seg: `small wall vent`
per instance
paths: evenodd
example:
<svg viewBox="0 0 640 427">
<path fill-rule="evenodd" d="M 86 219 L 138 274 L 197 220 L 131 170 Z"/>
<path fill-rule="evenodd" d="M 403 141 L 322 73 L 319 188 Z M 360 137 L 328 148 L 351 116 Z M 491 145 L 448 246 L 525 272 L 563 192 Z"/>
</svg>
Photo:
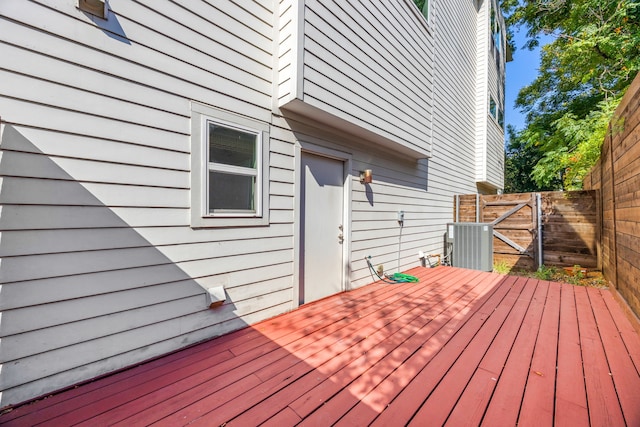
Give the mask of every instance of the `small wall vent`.
<svg viewBox="0 0 640 427">
<path fill-rule="evenodd" d="M 106 0 L 78 0 L 78 8 L 84 12 L 98 17 L 102 19 L 107 19 L 108 11 L 108 5 Z"/>
<path fill-rule="evenodd" d="M 447 245 L 446 252 L 450 253 L 451 265 L 455 267 L 466 268 L 484 271 L 493 271 L 493 228 L 491 224 L 483 223 L 449 223 L 447 226 L 446 241 Z"/>
</svg>

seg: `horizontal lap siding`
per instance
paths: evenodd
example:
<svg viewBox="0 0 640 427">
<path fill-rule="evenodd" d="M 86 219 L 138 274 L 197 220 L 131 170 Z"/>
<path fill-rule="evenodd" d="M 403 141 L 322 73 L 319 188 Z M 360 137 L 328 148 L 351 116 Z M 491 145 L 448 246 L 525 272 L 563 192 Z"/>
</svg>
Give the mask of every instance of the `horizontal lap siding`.
<svg viewBox="0 0 640 427">
<path fill-rule="evenodd" d="M 497 188 L 504 188 L 504 129 L 501 128 L 496 117 L 487 116 L 487 141 L 485 171 L 486 182 Z M 489 92 L 497 102 L 496 111 L 502 110 L 505 115 L 504 80 L 504 66 L 500 58 L 505 52 L 498 52 L 492 42 L 488 41 L 489 46 L 488 59 L 488 84 Z M 505 26 L 501 24 L 501 30 L 504 34 Z"/>
<path fill-rule="evenodd" d="M 352 207 L 352 274 L 353 286 L 358 286 L 371 281 L 371 275 L 364 258 L 370 256 L 375 265 L 383 264 L 386 272 L 403 271 L 418 264 L 417 251 L 433 252 L 439 251 L 438 244 L 437 231 L 440 226 L 433 218 L 437 211 L 438 194 L 427 191 L 427 171 L 426 162 L 414 162 L 380 156 L 372 160 L 369 152 L 359 152 L 354 154 L 353 175 L 357 177 L 360 170 L 371 168 L 374 172 L 374 182 L 366 187 L 361 184 L 357 178 L 353 180 Z M 401 227 L 397 220 L 398 211 L 404 211 L 404 222 Z"/>
<path fill-rule="evenodd" d="M 489 117 L 487 144 L 487 156 L 486 177 L 486 181 L 497 188 L 504 188 L 504 160 L 505 156 L 504 141 L 504 132 L 495 119 Z"/>
<path fill-rule="evenodd" d="M 500 127 L 496 118 L 491 116 L 487 106 L 487 126 L 485 176 L 486 182 L 498 188 L 504 188 L 504 130 Z M 501 107 L 504 115 L 504 96 L 502 88 L 502 81 L 501 72 L 496 63 L 495 50 L 492 46 L 489 50 L 488 67 L 489 72 L 488 82 L 489 92 L 497 103 L 496 110 L 497 112 Z"/>
<path fill-rule="evenodd" d="M 453 2 L 439 2 L 433 7 L 432 16 L 434 28 L 436 52 L 435 59 L 435 81 L 434 85 L 435 97 L 434 124 L 434 155 L 429 165 L 430 186 L 437 182 L 444 194 L 466 193 L 475 192 L 475 136 L 475 94 L 478 74 L 476 68 L 476 25 L 477 13 L 471 2 L 459 0 Z M 450 214 L 442 222 L 452 221 Z"/>
<path fill-rule="evenodd" d="M 425 29 L 413 5 L 394 2 L 367 2 L 345 3 L 315 0 L 305 2 L 304 22 L 304 84 L 302 98 L 304 102 L 402 145 L 423 152 L 431 152 L 431 128 L 433 103 L 432 84 L 433 77 L 431 36 Z"/>
<path fill-rule="evenodd" d="M 442 253 L 445 224 L 452 221 L 451 198 L 453 194 L 475 191 L 476 125 L 476 28 L 477 12 L 471 3 L 462 1 L 433 3 L 429 27 L 434 39 L 433 126 L 433 156 L 425 161 L 414 162 L 365 150 L 353 152 L 353 176 L 357 177 L 360 170 L 373 169 L 373 183 L 365 187 L 355 177 L 352 183 L 352 285 L 358 286 L 371 280 L 371 274 L 363 258 L 370 255 L 375 266 L 382 264 L 386 271 L 406 270 L 410 266 L 417 265 L 419 250 L 427 254 Z M 397 213 L 400 209 L 406 213 L 403 228 L 397 222 Z"/>
<path fill-rule="evenodd" d="M 284 312 L 291 309 L 293 264 L 293 146 L 289 142 L 273 141 L 270 145 L 270 227 L 234 229 L 194 230 L 189 227 L 190 189 L 190 100 L 194 100 L 266 122 L 271 122 L 273 6 L 271 1 L 254 2 L 246 9 L 231 2 L 169 2 L 112 0 L 108 28 L 101 29 L 76 8 L 76 0 L 9 1 L 0 3 L 0 114 L 2 118 L 0 218 L 0 267 L 2 323 L 0 327 L 1 405 L 16 403 Z M 214 311 L 208 310 L 202 286 L 225 285 L 230 303 Z"/>
<path fill-rule="evenodd" d="M 504 115 L 505 111 L 504 98 L 504 67 L 497 59 L 497 55 L 505 55 L 497 53 L 492 40 L 492 32 L 490 28 L 490 17 L 492 2 L 483 2 L 478 15 L 477 26 L 478 30 L 477 37 L 478 48 L 477 52 L 478 70 L 478 77 L 476 89 L 477 128 L 476 133 L 476 178 L 478 182 L 489 185 L 496 190 L 504 187 L 504 130 L 500 126 L 496 118 L 491 116 L 489 109 L 490 98 L 493 98 L 497 104 L 496 111 L 501 108 Z"/>
</svg>

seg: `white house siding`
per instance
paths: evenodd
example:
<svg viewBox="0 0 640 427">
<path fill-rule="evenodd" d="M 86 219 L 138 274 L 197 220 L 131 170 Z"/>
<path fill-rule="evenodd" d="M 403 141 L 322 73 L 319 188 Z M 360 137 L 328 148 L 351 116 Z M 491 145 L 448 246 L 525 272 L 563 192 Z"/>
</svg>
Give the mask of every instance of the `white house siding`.
<svg viewBox="0 0 640 427">
<path fill-rule="evenodd" d="M 476 179 L 479 185 L 486 189 L 498 190 L 504 188 L 504 129 L 499 126 L 495 117 L 491 117 L 489 110 L 489 105 L 491 97 L 495 100 L 498 108 L 504 112 L 504 86 L 505 68 L 503 60 L 496 60 L 496 54 L 492 41 L 492 34 L 490 28 L 491 9 L 496 3 L 491 0 L 484 0 L 480 2 L 478 17 L 478 58 L 480 71 L 484 76 L 478 79 L 479 84 L 477 88 L 478 110 L 477 123 L 478 129 L 476 155 Z M 501 12 L 497 9 L 498 19 L 502 22 Z M 505 25 L 501 24 L 503 38 L 504 37 Z"/>
<path fill-rule="evenodd" d="M 293 118 L 287 114 L 275 120 L 273 138 L 299 145 L 303 150 L 311 144 L 315 147 L 321 146 L 351 156 L 350 234 L 350 243 L 348 288 L 355 288 L 372 282 L 372 276 L 363 257 L 370 256 L 376 265 L 383 264 L 386 271 L 393 272 L 418 265 L 418 250 L 440 250 L 442 224 L 439 218 L 452 216 L 450 201 L 444 202 L 444 188 L 432 190 L 427 188 L 429 181 L 427 160 L 420 161 L 388 151 L 339 130 L 328 127 L 323 122 L 300 116 Z M 373 183 L 366 186 L 359 182 L 359 171 L 372 168 L 374 176 Z M 402 228 L 397 221 L 397 213 L 401 210 L 405 211 L 405 222 Z"/>
<path fill-rule="evenodd" d="M 0 1 L 0 76 L 1 158 L 0 273 L 2 322 L 0 326 L 1 406 L 19 402 L 127 366 L 291 309 L 293 266 L 293 146 L 273 141 L 270 145 L 270 227 L 194 230 L 189 227 L 190 189 L 190 101 L 199 101 L 270 124 L 272 105 L 274 23 L 272 1 L 255 1 L 247 8 L 233 2 L 173 2 L 110 0 L 111 13 L 106 27 L 77 9 L 75 0 Z M 209 311 L 202 286 L 225 285 L 229 304 Z"/>
<path fill-rule="evenodd" d="M 430 164 L 430 179 L 439 181 L 445 191 L 443 195 L 447 203 L 451 206 L 453 194 L 475 193 L 476 189 L 475 182 L 476 140 L 476 86 L 483 71 L 476 66 L 476 26 L 477 12 L 472 1 L 464 0 L 433 1 L 432 14 L 436 45 L 435 66 L 434 154 Z M 454 218 L 449 216 L 443 221 L 450 221 Z"/>
<path fill-rule="evenodd" d="M 490 117 L 489 119 L 488 126 L 486 172 L 486 183 L 496 189 L 502 189 L 504 185 L 504 131 L 498 124 L 496 120 Z"/>
<path fill-rule="evenodd" d="M 476 0 L 478 13 L 476 22 L 477 26 L 476 38 L 477 50 L 476 54 L 477 68 L 476 101 L 476 182 L 484 182 L 486 179 L 486 155 L 487 145 L 489 97 L 489 57 L 491 54 L 491 38 L 489 26 L 490 18 L 490 8 L 491 0 Z"/>
<path fill-rule="evenodd" d="M 504 186 L 504 129 L 499 125 L 497 119 L 486 113 L 487 124 L 486 126 L 487 130 L 484 167 L 483 174 L 484 178 L 483 183 L 497 189 L 502 189 Z M 488 68 L 488 92 L 497 103 L 497 109 L 504 111 L 505 100 L 504 89 L 504 84 L 505 70 L 504 63 L 495 59 L 505 52 L 499 53 L 492 47 L 491 41 L 489 41 L 488 58 L 487 57 Z"/>
<path fill-rule="evenodd" d="M 306 0 L 302 11 L 304 22 L 294 27 L 305 34 L 302 40 L 304 49 L 299 51 L 293 69 L 301 69 L 302 74 L 296 82 L 292 80 L 288 91 L 281 87 L 281 96 L 290 92 L 296 96 L 283 97 L 280 107 L 316 117 L 325 116 L 323 120 L 353 133 L 361 133 L 371 142 L 387 146 L 416 158 L 427 157 L 431 151 L 432 93 L 432 39 L 425 27 L 425 20 L 410 0 L 401 0 L 340 2 L 331 0 Z"/>
<path fill-rule="evenodd" d="M 23 401 L 291 310 L 296 306 L 300 224 L 296 223 L 300 151 L 311 144 L 346 153 L 351 160 L 348 236 L 348 287 L 363 286 L 372 280 L 363 257 L 370 256 L 390 272 L 418 265 L 417 252 L 441 253 L 444 224 L 452 220 L 452 194 L 475 192 L 476 83 L 475 10 L 471 1 L 433 0 L 429 24 L 409 0 L 365 0 L 197 1 L 111 0 L 108 28 L 76 9 L 76 0 L 4 0 L 0 2 L 0 180 L 0 311 L 1 406 Z M 212 106 L 266 124 L 269 130 L 269 225 L 259 227 L 191 228 L 191 101 Z M 228 301 L 218 309 L 208 309 L 203 287 L 225 285 Z M 358 182 L 359 171 L 372 168 L 375 180 L 367 187 Z M 396 219 L 399 210 L 406 212 L 402 228 Z"/>
</svg>

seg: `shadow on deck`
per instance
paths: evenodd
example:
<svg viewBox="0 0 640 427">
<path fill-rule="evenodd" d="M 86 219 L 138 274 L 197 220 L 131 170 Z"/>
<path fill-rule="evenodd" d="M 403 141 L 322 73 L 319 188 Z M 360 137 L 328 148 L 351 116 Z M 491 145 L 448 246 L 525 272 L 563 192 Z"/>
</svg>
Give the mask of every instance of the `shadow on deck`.
<svg viewBox="0 0 640 427">
<path fill-rule="evenodd" d="M 419 283 L 391 285 L 380 283 L 326 298 L 291 312 L 13 410 L 0 417 L 0 425 L 146 425 L 154 423 L 171 426 L 188 424 L 212 426 L 295 425 L 491 425 L 640 425 L 640 339 L 609 291 L 446 267 L 431 269 L 417 268 L 408 272 L 421 278 Z"/>
</svg>

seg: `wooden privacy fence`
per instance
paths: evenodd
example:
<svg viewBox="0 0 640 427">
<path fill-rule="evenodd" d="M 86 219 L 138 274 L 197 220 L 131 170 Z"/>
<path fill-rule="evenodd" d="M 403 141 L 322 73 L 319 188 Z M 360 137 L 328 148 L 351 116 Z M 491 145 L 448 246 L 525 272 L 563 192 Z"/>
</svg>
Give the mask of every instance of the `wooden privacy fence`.
<svg viewBox="0 0 640 427">
<path fill-rule="evenodd" d="M 578 265 L 587 268 L 599 268 L 599 220 L 597 205 L 598 196 L 596 191 L 580 191 L 578 192 L 551 192 L 493 195 L 468 195 L 456 196 L 454 200 L 454 216 L 457 222 L 473 222 L 492 223 L 494 230 L 494 262 L 521 269 L 535 270 L 542 264 L 546 266 L 571 267 Z"/>
<path fill-rule="evenodd" d="M 605 278 L 614 286 L 636 314 L 640 316 L 640 94 L 640 73 L 634 81 L 622 100 L 609 126 L 609 130 L 603 144 L 600 159 L 584 182 L 584 189 L 599 189 L 599 207 L 602 219 L 602 268 Z"/>
</svg>

